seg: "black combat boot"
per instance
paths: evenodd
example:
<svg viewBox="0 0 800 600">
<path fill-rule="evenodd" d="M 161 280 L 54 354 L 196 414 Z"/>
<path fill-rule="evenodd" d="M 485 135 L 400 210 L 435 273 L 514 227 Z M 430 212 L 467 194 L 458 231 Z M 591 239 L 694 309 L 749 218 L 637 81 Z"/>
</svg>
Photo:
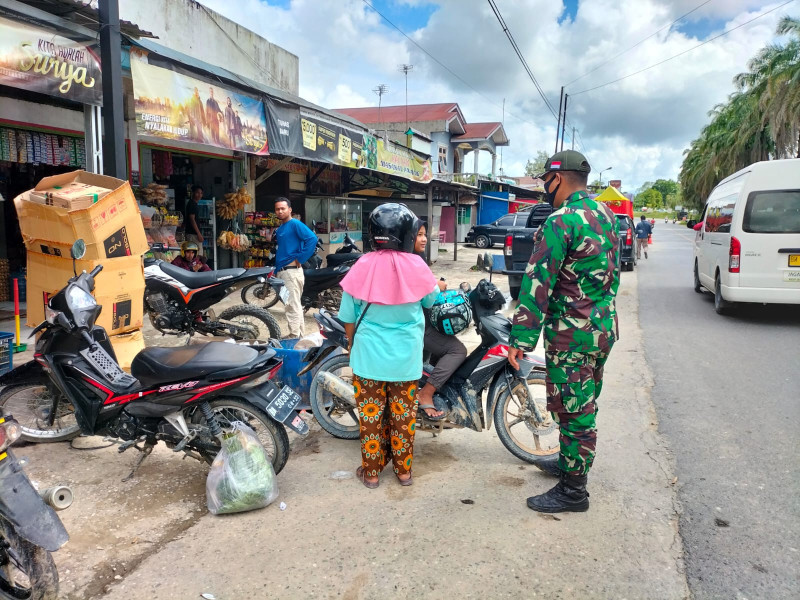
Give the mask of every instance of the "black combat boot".
<svg viewBox="0 0 800 600">
<path fill-rule="evenodd" d="M 558 464 L 560 454 L 556 453 L 542 458 L 538 460 L 534 463 L 534 466 L 546 473 L 555 477 L 561 477 L 562 472 Z"/>
<path fill-rule="evenodd" d="M 540 512 L 547 513 L 572 512 L 583 512 L 589 509 L 589 494 L 586 489 L 587 475 L 561 473 L 559 483 L 545 494 L 528 498 L 526 503 L 530 509 Z"/>
</svg>

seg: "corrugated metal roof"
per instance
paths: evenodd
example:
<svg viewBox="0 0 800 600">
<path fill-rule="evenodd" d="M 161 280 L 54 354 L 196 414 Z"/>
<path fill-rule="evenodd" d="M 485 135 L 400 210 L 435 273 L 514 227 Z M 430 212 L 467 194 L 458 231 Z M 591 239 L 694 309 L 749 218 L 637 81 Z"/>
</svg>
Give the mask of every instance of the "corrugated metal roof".
<svg viewBox="0 0 800 600">
<path fill-rule="evenodd" d="M 340 108 L 335 110 L 340 113 L 345 114 L 357 119 L 366 124 L 401 122 L 406 122 L 406 113 L 410 122 L 438 121 L 442 120 L 447 121 L 455 116 L 461 118 L 460 111 L 456 103 L 440 103 L 438 104 L 429 104 L 390 106 L 378 107 Z"/>
<path fill-rule="evenodd" d="M 98 0 L 17 0 L 20 2 L 37 9 L 45 11 L 57 17 L 69 20 L 81 26 L 95 31 L 99 30 L 99 19 Z M 130 37 L 141 38 L 157 38 L 151 32 L 140 29 L 135 23 L 120 19 L 120 32 Z"/>
</svg>

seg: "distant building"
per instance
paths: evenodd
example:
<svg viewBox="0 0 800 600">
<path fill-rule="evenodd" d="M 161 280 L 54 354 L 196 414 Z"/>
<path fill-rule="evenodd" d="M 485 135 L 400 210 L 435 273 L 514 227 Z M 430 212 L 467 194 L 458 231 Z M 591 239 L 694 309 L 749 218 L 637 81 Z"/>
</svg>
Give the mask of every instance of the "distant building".
<svg viewBox="0 0 800 600">
<path fill-rule="evenodd" d="M 496 160 L 498 147 L 509 145 L 509 140 L 501 122 L 467 123 L 457 103 L 442 103 L 437 104 L 402 105 L 381 107 L 343 108 L 335 110 L 358 120 L 372 128 L 380 135 L 385 135 L 390 140 L 431 156 L 433 168 L 439 179 L 446 179 L 448 175 L 470 173 L 465 167 L 464 155 L 474 151 L 474 161 L 471 173 L 478 174 L 478 160 L 480 151 L 490 152 L 492 159 L 491 175 L 496 176 Z M 477 178 L 473 177 L 472 185 L 477 185 Z"/>
</svg>

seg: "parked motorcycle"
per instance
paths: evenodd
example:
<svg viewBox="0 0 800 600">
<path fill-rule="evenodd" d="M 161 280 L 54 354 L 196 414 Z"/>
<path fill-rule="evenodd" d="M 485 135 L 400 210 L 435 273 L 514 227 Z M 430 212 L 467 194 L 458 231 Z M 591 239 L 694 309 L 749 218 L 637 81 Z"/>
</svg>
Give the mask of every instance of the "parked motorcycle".
<svg viewBox="0 0 800 600">
<path fill-rule="evenodd" d="M 147 347 L 133 358 L 130 376 L 120 368 L 104 328 L 94 325 L 102 309 L 90 294 L 103 265 L 99 265 L 91 272 L 77 275 L 48 302 L 48 318 L 33 331 L 41 334 L 36 343 L 34 360 L 6 375 L 12 383 L 0 393 L 0 405 L 6 413 L 13 411 L 21 426 L 23 439 L 35 442 L 62 441 L 81 434 L 102 435 L 121 440 L 120 453 L 132 447 L 142 452 L 129 479 L 160 440 L 175 451 L 210 464 L 218 452 L 223 435 L 236 420 L 247 424 L 255 431 L 271 459 L 277 474 L 288 460 L 289 442 L 284 424 L 302 435 L 309 430 L 296 409 L 302 398 L 288 387 L 280 389 L 271 381 L 283 365 L 272 347 L 219 342 L 178 347 Z M 81 240 L 73 247 L 73 258 L 80 258 L 85 250 Z"/>
<path fill-rule="evenodd" d="M 55 512 L 36 491 L 10 447 L 22 435 L 22 429 L 12 415 L 0 416 L 0 597 L 11 599 L 57 599 L 59 580 L 56 566 L 50 553 L 56 551 L 70 539 L 67 532 Z"/>
<path fill-rule="evenodd" d="M 318 240 L 315 254 L 303 265 L 305 281 L 302 297 L 303 310 L 322 307 L 337 311 L 341 300 L 341 289 L 338 285 L 351 265 L 363 255 L 347 233 L 343 244 L 335 253 L 326 255 L 327 268 L 322 268 L 322 243 Z M 285 302 L 287 298 L 281 298 L 277 289 L 271 284 L 272 280 L 268 278 L 264 281 L 256 281 L 242 287 L 241 298 L 245 304 L 258 306 L 268 309 L 274 306 L 280 301 Z"/>
<path fill-rule="evenodd" d="M 430 419 L 422 409 L 417 412 L 417 429 L 438 432 L 451 428 L 490 429 L 494 420 L 501 443 L 516 457 L 533 464 L 545 457 L 559 451 L 557 424 L 546 409 L 546 401 L 544 360 L 528 352 L 520 362 L 520 370 L 516 371 L 508 363 L 508 339 L 511 328 L 511 321 L 497 312 L 506 302 L 500 291 L 490 282 L 483 280 L 468 294 L 476 329 L 482 341 L 454 374 L 434 395 L 434 406 L 447 414 L 443 419 Z M 318 368 L 310 388 L 310 401 L 313 413 L 322 428 L 332 435 L 342 439 L 357 439 L 360 435 L 348 353 L 331 355 L 337 348 L 346 349 L 348 344 L 343 323 L 335 316 L 322 309 L 315 317 L 325 340 L 322 346 L 310 350 L 306 357 L 308 363 L 299 374 Z M 423 386 L 434 368 L 426 363 L 419 386 Z M 484 411 L 483 392 L 488 390 Z"/>
<path fill-rule="evenodd" d="M 200 333 L 204 335 L 229 337 L 235 340 L 266 340 L 270 338 L 281 339 L 280 327 L 272 315 L 262 308 L 250 305 L 239 305 L 227 308 L 217 317 L 210 308 L 230 294 L 249 282 L 271 289 L 276 297 L 289 297 L 282 280 L 274 277 L 272 267 L 247 269 L 239 268 L 200 272 L 189 271 L 162 260 L 145 258 L 145 308 L 154 327 L 163 333 L 176 335 Z"/>
</svg>

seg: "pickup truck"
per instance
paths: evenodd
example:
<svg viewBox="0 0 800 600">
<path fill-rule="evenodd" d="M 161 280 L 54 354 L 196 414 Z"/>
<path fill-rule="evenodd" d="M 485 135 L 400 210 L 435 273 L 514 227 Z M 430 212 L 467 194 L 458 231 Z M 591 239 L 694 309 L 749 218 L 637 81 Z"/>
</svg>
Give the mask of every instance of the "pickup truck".
<svg viewBox="0 0 800 600">
<path fill-rule="evenodd" d="M 540 203 L 531 208 L 524 228 L 511 231 L 505 236 L 504 251 L 505 269 L 503 271 L 508 277 L 511 298 L 517 300 L 520 292 L 522 277 L 534 247 L 533 237 L 539 227 L 555 209 L 550 204 Z"/>
</svg>

